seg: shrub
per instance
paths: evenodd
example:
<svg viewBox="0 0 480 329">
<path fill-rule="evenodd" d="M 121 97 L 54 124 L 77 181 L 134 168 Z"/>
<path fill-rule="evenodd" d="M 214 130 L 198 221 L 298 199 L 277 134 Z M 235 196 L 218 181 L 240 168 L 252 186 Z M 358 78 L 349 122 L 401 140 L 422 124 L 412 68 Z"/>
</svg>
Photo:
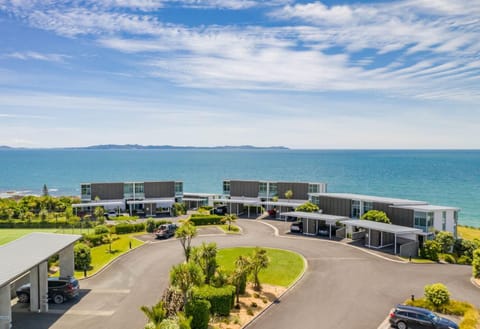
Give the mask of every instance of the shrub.
<svg viewBox="0 0 480 329">
<path fill-rule="evenodd" d="M 201 299 L 194 299 L 190 301 L 185 305 L 185 312 L 187 317 L 192 317 L 191 328 L 194 329 L 207 329 L 210 318 L 210 310 L 211 306 L 209 301 Z"/>
<path fill-rule="evenodd" d="M 424 242 L 423 246 L 420 250 L 420 256 L 424 258 L 429 259 L 433 261 L 438 261 L 439 259 L 439 255 L 438 255 L 441 251 L 441 247 L 439 243 L 433 240 L 428 240 Z"/>
<path fill-rule="evenodd" d="M 223 217 L 218 215 L 209 215 L 195 214 L 191 216 L 190 220 L 195 226 L 204 225 L 217 225 L 222 224 L 222 221 Z"/>
<path fill-rule="evenodd" d="M 449 303 L 450 298 L 450 294 L 446 286 L 440 283 L 436 283 L 434 284 L 425 286 L 424 290 L 425 292 L 425 298 L 431 303 L 437 307 L 439 307 Z"/>
<path fill-rule="evenodd" d="M 145 230 L 145 224 L 143 223 L 127 224 L 129 223 L 121 223 L 114 226 L 116 235 L 117 234 L 125 234 L 137 232 L 141 232 Z"/>
<path fill-rule="evenodd" d="M 218 288 L 206 285 L 206 286 L 194 288 L 193 291 L 193 299 L 202 299 L 210 301 L 211 306 L 210 310 L 211 314 L 223 316 L 228 316 L 231 310 L 234 305 L 235 291 L 235 287 L 230 285 L 223 287 Z"/>
<path fill-rule="evenodd" d="M 473 258 L 473 254 L 474 250 L 480 247 L 477 241 L 473 241 L 462 239 L 457 239 L 454 244 L 454 248 L 453 246 L 454 251 L 459 257 L 464 256 L 471 258 L 469 259 Z"/>
<path fill-rule="evenodd" d="M 472 263 L 472 259 L 469 257 L 465 255 L 462 256 L 457 259 L 457 264 L 462 265 L 470 265 Z"/>
<path fill-rule="evenodd" d="M 455 241 L 455 239 L 452 233 L 451 232 L 441 231 L 436 235 L 435 239 L 440 245 L 443 253 L 447 253 L 451 252 Z"/>
<path fill-rule="evenodd" d="M 109 234 L 110 232 L 110 231 L 107 226 L 103 225 L 97 225 L 96 227 L 95 225 L 94 231 L 96 235 L 105 234 Z"/>
<path fill-rule="evenodd" d="M 146 222 L 146 231 L 149 233 L 153 233 L 156 228 L 156 224 L 154 220 L 152 219 L 148 219 Z"/>
<path fill-rule="evenodd" d="M 315 212 L 319 211 L 319 207 L 316 205 L 310 202 L 307 202 L 299 206 L 295 209 L 295 211 L 310 212 Z"/>
<path fill-rule="evenodd" d="M 455 264 L 456 262 L 455 257 L 450 254 L 447 254 L 443 255 L 443 257 L 444 261 L 451 264 Z"/>
<path fill-rule="evenodd" d="M 174 203 L 172 209 L 173 214 L 174 216 L 178 216 L 181 215 L 186 214 L 186 207 L 184 203 Z"/>
<path fill-rule="evenodd" d="M 99 246 L 103 244 L 105 234 L 84 234 L 82 240 L 84 242 L 90 246 L 95 247 L 95 246 Z"/>
<path fill-rule="evenodd" d="M 166 309 L 167 317 L 171 317 L 176 315 L 179 311 L 181 311 L 184 305 L 184 301 L 182 292 L 174 287 L 170 286 L 164 292 L 161 300 L 162 302 L 163 300 L 164 306 L 165 311 Z"/>
<path fill-rule="evenodd" d="M 361 218 L 362 220 L 366 220 L 384 223 L 391 224 L 391 222 L 389 218 L 387 216 L 385 212 L 376 210 L 370 210 L 364 214 Z"/>
<path fill-rule="evenodd" d="M 472 269 L 472 273 L 473 277 L 477 278 L 480 277 L 480 249 L 476 249 L 473 253 Z"/>
<path fill-rule="evenodd" d="M 475 329 L 477 328 L 478 320 L 478 312 L 473 308 L 471 308 L 463 314 L 463 318 L 459 325 L 460 329 Z"/>
<path fill-rule="evenodd" d="M 82 270 L 89 269 L 91 262 L 91 253 L 90 248 L 86 245 L 82 243 L 77 243 L 74 247 L 74 266 L 76 270 Z"/>
<path fill-rule="evenodd" d="M 254 314 L 253 310 L 250 308 L 248 308 L 247 311 L 247 313 L 249 316 L 253 316 Z"/>
</svg>

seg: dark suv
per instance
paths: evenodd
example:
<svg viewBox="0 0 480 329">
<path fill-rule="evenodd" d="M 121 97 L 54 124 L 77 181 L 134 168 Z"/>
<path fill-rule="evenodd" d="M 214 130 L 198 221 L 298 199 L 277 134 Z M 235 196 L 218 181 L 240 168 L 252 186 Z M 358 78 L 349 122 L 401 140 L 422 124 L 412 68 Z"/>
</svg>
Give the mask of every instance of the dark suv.
<svg viewBox="0 0 480 329">
<path fill-rule="evenodd" d="M 390 314 L 390 325 L 395 328 L 402 329 L 421 329 L 425 328 L 434 329 L 459 329 L 458 325 L 452 321 L 448 319 L 437 316 L 436 314 L 426 309 L 411 306 L 401 305 L 397 305 L 394 310 Z"/>
<path fill-rule="evenodd" d="M 66 300 L 71 299 L 79 295 L 79 284 L 78 280 L 73 277 L 56 277 L 54 278 L 48 278 L 48 300 L 52 301 L 56 304 L 61 304 Z M 28 283 L 19 287 L 16 291 L 17 296 L 20 303 L 28 303 L 30 300 L 30 283 Z"/>
<path fill-rule="evenodd" d="M 177 228 L 177 225 L 175 224 L 161 224 L 154 232 L 155 235 L 157 239 L 164 238 L 168 238 L 174 235 Z"/>
</svg>

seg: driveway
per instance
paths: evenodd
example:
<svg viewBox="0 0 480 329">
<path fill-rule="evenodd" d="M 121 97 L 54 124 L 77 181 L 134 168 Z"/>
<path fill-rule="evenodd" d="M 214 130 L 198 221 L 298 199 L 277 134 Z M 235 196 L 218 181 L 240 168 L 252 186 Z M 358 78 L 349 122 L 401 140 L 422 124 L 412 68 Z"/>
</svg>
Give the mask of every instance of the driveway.
<svg viewBox="0 0 480 329">
<path fill-rule="evenodd" d="M 203 241 L 215 241 L 220 248 L 239 246 L 260 246 L 290 249 L 303 255 L 308 260 L 308 270 L 297 286 L 285 295 L 249 327 L 263 329 L 278 328 L 331 329 L 373 329 L 378 327 L 394 304 L 401 302 L 412 294 L 422 296 L 424 285 L 436 282 L 446 283 L 454 298 L 467 300 L 480 306 L 480 292 L 469 283 L 471 268 L 467 266 L 434 264 L 413 264 L 392 262 L 350 246 L 324 240 L 286 236 L 277 237 L 271 227 L 255 220 L 238 220 L 237 224 L 243 228 L 243 235 L 207 235 L 196 237 L 193 241 L 196 246 Z M 67 308 L 57 310 L 49 314 L 35 314 L 14 310 L 13 317 L 14 328 L 97 329 L 109 328 L 141 329 L 147 320 L 139 309 L 143 305 L 151 305 L 157 302 L 168 283 L 168 274 L 171 266 L 183 260 L 182 248 L 177 240 L 170 239 L 144 245 L 119 259 L 104 271 L 89 279 L 80 281 L 84 296 L 75 303 L 67 304 Z"/>
</svg>

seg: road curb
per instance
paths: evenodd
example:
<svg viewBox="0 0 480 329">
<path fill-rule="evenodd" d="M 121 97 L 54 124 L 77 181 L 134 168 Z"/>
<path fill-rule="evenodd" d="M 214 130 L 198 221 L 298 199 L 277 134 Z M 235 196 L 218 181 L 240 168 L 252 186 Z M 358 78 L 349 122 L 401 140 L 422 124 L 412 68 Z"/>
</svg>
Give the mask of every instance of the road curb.
<svg viewBox="0 0 480 329">
<path fill-rule="evenodd" d="M 476 282 L 474 277 L 472 277 L 471 276 L 470 281 L 476 288 L 480 289 L 480 285 Z"/>
<path fill-rule="evenodd" d="M 249 327 L 251 325 L 257 320 L 268 310 L 272 307 L 284 296 L 292 291 L 300 282 L 304 277 L 308 269 L 308 262 L 304 256 L 296 252 L 295 253 L 301 256 L 304 262 L 304 269 L 295 280 L 293 284 L 291 285 L 279 296 L 260 312 L 248 322 L 245 325 L 241 327 L 241 329 Z M 272 249 L 277 249 L 291 252 L 293 251 L 285 249 L 277 248 L 269 248 Z M 270 225 L 270 224 L 265 223 L 265 224 Z"/>
</svg>

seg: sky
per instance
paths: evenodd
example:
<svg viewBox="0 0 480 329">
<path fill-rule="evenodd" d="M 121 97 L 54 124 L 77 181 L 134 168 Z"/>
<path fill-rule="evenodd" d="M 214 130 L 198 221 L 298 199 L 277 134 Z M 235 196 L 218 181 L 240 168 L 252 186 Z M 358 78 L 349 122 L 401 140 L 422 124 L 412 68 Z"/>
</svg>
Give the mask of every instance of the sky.
<svg viewBox="0 0 480 329">
<path fill-rule="evenodd" d="M 282 146 L 312 149 L 480 148 L 480 0 L 337 1 L 245 0 L 0 0 L 0 145 L 31 148 L 82 146 L 102 144 L 187 145 L 201 146 L 230 145 Z"/>
</svg>

